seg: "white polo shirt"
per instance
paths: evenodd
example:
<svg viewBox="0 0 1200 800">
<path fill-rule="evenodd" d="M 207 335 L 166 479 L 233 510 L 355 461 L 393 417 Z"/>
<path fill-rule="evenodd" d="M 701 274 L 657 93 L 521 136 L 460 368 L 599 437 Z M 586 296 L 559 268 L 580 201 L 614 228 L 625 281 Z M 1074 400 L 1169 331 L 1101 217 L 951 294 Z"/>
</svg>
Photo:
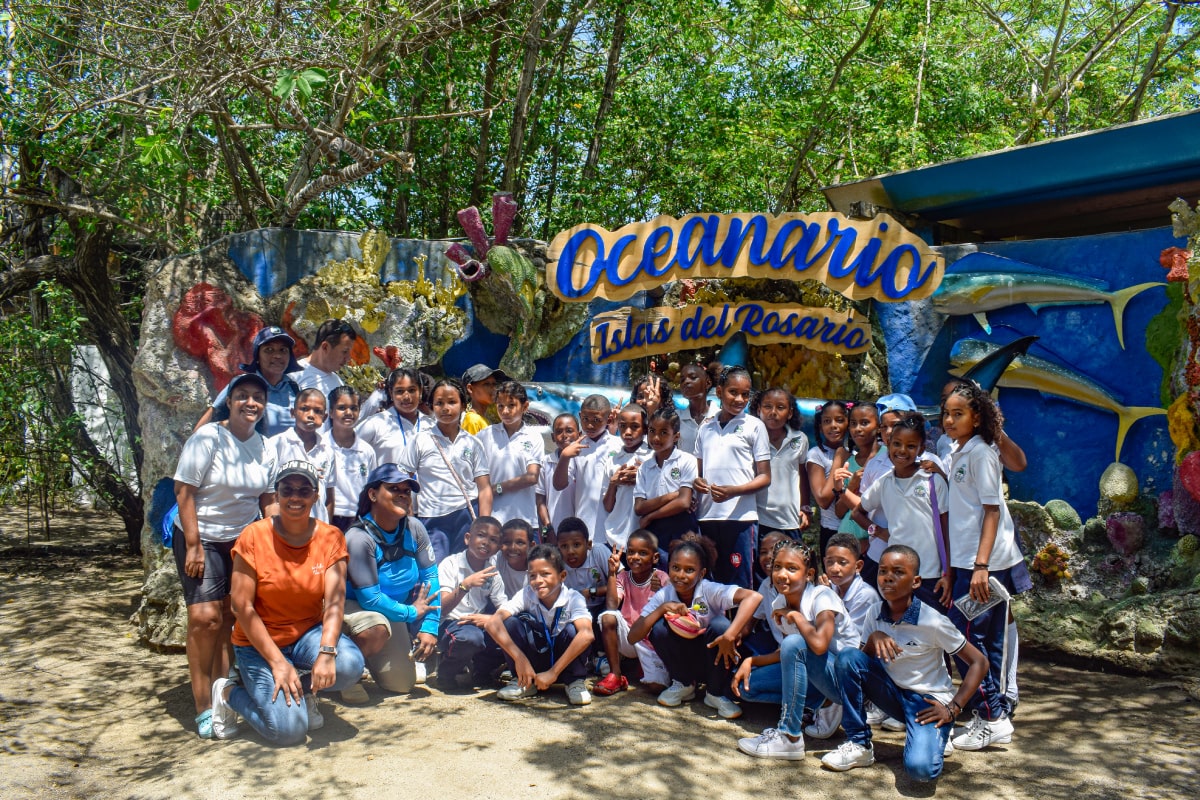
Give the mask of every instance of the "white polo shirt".
<svg viewBox="0 0 1200 800">
<path fill-rule="evenodd" d="M 517 595 L 502 605 L 500 609 L 510 615 L 514 615 L 523 611 L 533 614 L 545 625 L 552 638 L 557 636 L 566 626 L 580 620 L 586 620 L 590 626 L 592 617 L 582 596 L 575 590 L 562 584 L 557 597 L 549 608 L 543 605 L 532 588 L 527 586 Z"/>
<path fill-rule="evenodd" d="M 368 476 L 377 464 L 375 451 L 357 435 L 349 448 L 340 447 L 331 437 L 329 440 L 335 456 L 334 480 L 335 498 L 335 516 L 352 516 L 356 514 L 359 496 Z"/>
<path fill-rule="evenodd" d="M 865 637 L 861 637 L 861 632 L 868 618 L 876 604 L 880 602 L 880 597 L 876 589 L 865 582 L 860 576 L 856 575 L 844 595 L 840 596 L 854 627 L 855 633 L 860 635 L 860 641 L 865 641 Z"/>
<path fill-rule="evenodd" d="M 511 599 L 517 596 L 523 588 L 528 585 L 528 570 L 516 570 L 510 566 L 502 553 L 498 552 L 490 562 L 495 565 L 499 576 L 502 580 L 506 597 Z"/>
<path fill-rule="evenodd" d="M 608 562 L 611 555 L 611 550 L 603 544 L 596 543 L 589 551 L 583 563 L 578 568 L 565 564 L 566 577 L 563 585 L 579 592 L 589 606 L 604 605 L 606 601 L 604 597 L 589 599 L 587 593 L 589 589 L 598 589 L 607 585 L 608 575 Z"/>
<path fill-rule="evenodd" d="M 378 464 L 399 463 L 404 452 L 418 432 L 434 426 L 436 422 L 430 417 L 419 413 L 415 424 L 403 418 L 394 407 L 387 408 L 360 421 L 356 428 L 356 434 L 374 450 Z"/>
<path fill-rule="evenodd" d="M 829 644 L 828 652 L 835 655 L 845 650 L 857 648 L 860 642 L 858 632 L 843 603 L 834 589 L 815 583 L 807 583 L 801 596 L 798 610 L 806 620 L 815 625 L 818 615 L 827 610 L 835 613 L 835 632 Z M 766 614 L 769 626 L 777 642 L 781 643 L 786 636 L 799 633 L 799 628 L 787 621 L 781 624 L 776 622 L 774 611 L 787 608 L 787 599 L 783 594 L 776 593 Z"/>
<path fill-rule="evenodd" d="M 701 475 L 709 484 L 726 485 L 740 485 L 750 482 L 757 474 L 756 463 L 770 461 L 769 439 L 765 427 L 759 419 L 748 415 L 744 411 L 722 425 L 718 415 L 707 419 L 700 426 L 695 447 L 695 454 L 700 463 Z M 720 502 L 711 502 L 702 515 L 702 520 L 723 520 L 756 521 L 758 517 L 756 494 L 745 494 Z"/>
<path fill-rule="evenodd" d="M 524 520 L 536 528 L 538 521 L 536 509 L 536 484 L 517 490 L 507 490 L 502 494 L 495 494 L 495 484 L 527 474 L 530 465 L 537 465 L 540 473 L 541 461 L 545 454 L 544 440 L 541 436 L 531 433 L 528 427 L 523 425 L 512 435 L 508 434 L 503 423 L 488 426 L 477 434 L 488 460 L 490 480 L 493 486 L 493 498 L 492 515 L 503 524 L 514 518 Z"/>
<path fill-rule="evenodd" d="M 477 438 L 461 429 L 452 443 L 436 424 L 422 430 L 413 437 L 408 448 L 397 463 L 401 470 L 416 473 L 421 490 L 414 498 L 418 517 L 430 518 L 443 516 L 467 507 L 468 503 L 478 498 L 477 477 L 489 474 L 489 467 L 486 456 Z M 452 473 L 447 461 L 454 467 Z"/>
<path fill-rule="evenodd" d="M 544 498 L 551 524 L 556 531 L 562 520 L 570 516 L 575 516 L 575 490 L 574 481 L 570 478 L 566 488 L 560 491 L 555 489 L 553 485 L 553 479 L 560 457 L 557 449 L 544 455 L 536 493 Z M 532 519 L 530 523 L 538 523 L 537 519 Z"/>
<path fill-rule="evenodd" d="M 801 500 L 800 484 L 801 473 L 806 467 L 809 446 L 807 437 L 802 431 L 788 429 L 778 449 L 770 443 L 768 433 L 768 445 L 771 456 L 771 483 L 756 494 L 759 525 L 784 530 L 794 530 L 800 527 L 799 513 Z"/>
<path fill-rule="evenodd" d="M 336 475 L 334 451 L 326 435 L 320 431 L 316 431 L 316 442 L 311 450 L 307 450 L 294 427 L 268 439 L 268 444 L 274 448 L 277 469 L 290 460 L 307 461 L 316 468 L 321 486 L 325 489 L 334 488 Z M 317 500 L 311 511 L 311 517 L 329 523 L 329 517 L 325 502 L 326 491 L 319 491 Z"/>
<path fill-rule="evenodd" d="M 823 470 L 826 477 L 831 474 L 834 452 L 819 445 L 815 445 L 809 449 L 807 457 L 806 464 L 815 464 Z M 836 530 L 840 527 L 841 521 L 835 510 L 836 500 L 830 503 L 829 508 L 820 508 L 820 527 Z"/>
<path fill-rule="evenodd" d="M 890 523 L 887 527 L 890 535 L 885 545 L 906 544 L 919 554 L 921 566 L 920 575 L 923 579 L 936 581 L 942 574 L 929 491 L 931 475 L 919 470 L 910 478 L 899 478 L 892 472 L 887 472 L 870 486 L 861 496 L 861 508 L 874 520 L 878 515 L 874 512 L 881 511 Z M 945 480 L 935 474 L 933 478 L 939 509 L 947 509 L 948 491 Z"/>
<path fill-rule="evenodd" d="M 942 703 L 947 703 L 954 697 L 955 689 L 950 675 L 945 666 L 944 653 L 957 654 L 968 642 L 947 617 L 913 596 L 911 604 L 899 622 L 893 622 L 886 605 L 881 601 L 875 605 L 864 626 L 862 638 L 864 643 L 873 632 L 879 631 L 891 637 L 897 643 L 898 655 L 892 660 L 883 664 L 896 686 L 924 695 L 930 695 Z"/>
<path fill-rule="evenodd" d="M 638 517 L 634 511 L 634 495 L 635 485 L 621 484 L 615 490 L 613 510 L 606 514 L 604 530 L 605 534 L 604 542 L 609 548 L 618 547 L 625 547 L 630 534 L 638 527 Z M 606 475 L 605 491 L 619 469 L 628 464 L 641 465 L 654 460 L 654 454 L 643 441 L 634 451 L 627 451 L 620 439 L 615 439 L 622 444 L 616 451 L 610 451 L 603 461 Z"/>
<path fill-rule="evenodd" d="M 583 452 L 571 459 L 569 467 L 569 482 L 574 486 L 575 516 L 583 520 L 588 527 L 589 536 L 592 541 L 603 541 L 603 536 L 598 536 L 598 532 L 604 530 L 607 513 L 604 508 L 603 498 L 608 479 L 604 459 L 610 452 L 623 448 L 621 440 L 606 430 L 599 439 L 583 438 L 589 445 Z"/>
<path fill-rule="evenodd" d="M 263 436 L 254 431 L 246 442 L 241 441 L 219 423 L 208 423 L 193 433 L 185 442 L 173 479 L 197 488 L 194 494 L 199 533 L 201 541 L 222 542 L 235 540 L 244 528 L 260 517 L 259 497 L 272 491 L 276 462 L 275 450 Z"/>
<path fill-rule="evenodd" d="M 997 453 L 977 435 L 952 452 L 949 474 L 949 536 L 951 565 L 957 568 L 970 570 L 975 562 L 982 530 L 983 505 L 997 505 L 999 509 L 999 521 L 994 545 L 988 561 L 991 572 L 1010 568 L 1023 559 L 1015 540 L 1015 528 L 1003 494 L 1002 469 Z"/>
<path fill-rule="evenodd" d="M 677 446 L 662 464 L 658 465 L 657 456 L 652 453 L 640 466 L 633 492 L 634 499 L 651 499 L 673 493 L 683 487 L 691 488 L 698 475 L 697 460 L 692 454 L 685 452 Z"/>
<path fill-rule="evenodd" d="M 716 616 L 722 615 L 736 604 L 735 595 L 740 587 L 702 579 L 695 587 L 691 609 L 693 615 L 701 626 L 707 629 L 712 619 Z M 673 602 L 677 603 L 681 601 L 673 585 L 668 584 L 657 591 L 647 602 L 642 611 L 642 617 L 647 616 L 661 605 Z"/>
<path fill-rule="evenodd" d="M 490 602 L 493 609 L 498 609 L 506 603 L 508 599 L 501 576 L 496 573 L 481 586 L 470 588 L 448 615 L 443 614 L 442 619 L 456 620 L 471 614 L 486 613 Z M 438 566 L 438 580 L 441 594 L 454 594 L 462 581 L 478 571 L 470 565 L 465 551 L 447 556 Z"/>
<path fill-rule="evenodd" d="M 699 423 L 692 418 L 689 408 L 679 411 L 680 423 L 680 436 L 678 447 L 689 453 L 695 453 L 695 445 L 700 425 L 708 419 L 717 415 L 720 411 L 720 403 L 714 399 L 710 399 L 703 417 Z"/>
</svg>

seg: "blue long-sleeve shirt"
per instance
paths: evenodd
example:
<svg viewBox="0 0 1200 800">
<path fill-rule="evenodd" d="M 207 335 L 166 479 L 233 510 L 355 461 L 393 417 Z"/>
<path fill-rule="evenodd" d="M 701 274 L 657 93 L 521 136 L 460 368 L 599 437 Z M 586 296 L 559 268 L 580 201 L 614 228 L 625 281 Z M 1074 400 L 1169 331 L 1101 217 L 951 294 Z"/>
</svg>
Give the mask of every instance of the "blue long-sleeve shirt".
<svg viewBox="0 0 1200 800">
<path fill-rule="evenodd" d="M 418 621 L 417 609 L 411 604 L 414 588 L 426 583 L 426 594 L 433 593 L 435 603 L 420 620 L 419 631 L 437 636 L 439 632 L 440 610 L 438 571 L 432 547 L 423 524 L 415 517 L 407 517 L 396 531 L 385 532 L 373 525 L 388 548 L 402 544 L 403 556 L 390 561 L 385 561 L 385 548 L 368 529 L 355 525 L 346 532 L 346 542 L 349 553 L 347 596 L 364 609 L 382 614 L 390 621 L 408 624 Z M 373 524 L 369 513 L 364 519 Z"/>
</svg>

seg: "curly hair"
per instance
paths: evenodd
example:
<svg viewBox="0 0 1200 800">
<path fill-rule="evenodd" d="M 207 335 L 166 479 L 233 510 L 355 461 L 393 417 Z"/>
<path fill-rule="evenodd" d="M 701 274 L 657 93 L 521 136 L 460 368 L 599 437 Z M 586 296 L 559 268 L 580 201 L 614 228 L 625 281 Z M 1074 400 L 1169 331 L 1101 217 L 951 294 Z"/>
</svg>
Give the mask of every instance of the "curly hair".
<svg viewBox="0 0 1200 800">
<path fill-rule="evenodd" d="M 694 532 L 688 532 L 671 544 L 669 550 L 670 556 L 669 561 L 674 559 L 677 553 L 691 552 L 695 554 L 700 562 L 702 568 L 707 572 L 711 571 L 712 565 L 717 562 L 718 554 L 716 546 L 711 539 Z"/>
<path fill-rule="evenodd" d="M 1001 432 L 1003 420 L 999 407 L 989 394 L 977 383 L 972 381 L 956 386 L 946 398 L 957 396 L 965 399 L 970 409 L 976 418 L 976 431 L 983 439 L 989 445 L 997 441 Z M 943 415 L 945 412 L 945 404 L 943 404 Z"/>
</svg>

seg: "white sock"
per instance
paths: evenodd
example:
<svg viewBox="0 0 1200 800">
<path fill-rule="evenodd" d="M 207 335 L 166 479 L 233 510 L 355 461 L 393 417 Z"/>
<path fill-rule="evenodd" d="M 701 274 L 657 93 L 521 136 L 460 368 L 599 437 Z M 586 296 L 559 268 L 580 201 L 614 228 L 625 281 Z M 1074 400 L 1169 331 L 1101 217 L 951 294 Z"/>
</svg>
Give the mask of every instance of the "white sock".
<svg viewBox="0 0 1200 800">
<path fill-rule="evenodd" d="M 1007 630 L 1008 644 L 1005 668 L 1006 680 L 1006 696 L 1015 703 L 1019 698 L 1017 681 L 1018 661 L 1018 634 L 1016 621 L 1011 621 L 1008 625 Z"/>
</svg>

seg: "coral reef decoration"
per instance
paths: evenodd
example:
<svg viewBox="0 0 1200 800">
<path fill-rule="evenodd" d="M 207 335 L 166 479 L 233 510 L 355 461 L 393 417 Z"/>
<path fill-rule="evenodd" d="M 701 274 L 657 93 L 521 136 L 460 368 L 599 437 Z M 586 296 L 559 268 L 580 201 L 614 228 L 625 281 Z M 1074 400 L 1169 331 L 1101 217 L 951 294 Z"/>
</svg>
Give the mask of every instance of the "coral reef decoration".
<svg viewBox="0 0 1200 800">
<path fill-rule="evenodd" d="M 384 347 L 375 346 L 372 351 L 377 358 L 384 364 L 389 372 L 398 368 L 403 362 L 399 349 L 393 345 L 388 345 Z"/>
<path fill-rule="evenodd" d="M 197 283 L 186 292 L 172 320 L 172 335 L 179 349 L 205 362 L 214 378 L 214 389 L 218 391 L 226 386 L 235 374 L 239 372 L 238 364 L 253 361 L 252 340 L 264 324 L 263 319 L 256 314 L 234 308 L 232 299 L 224 290 L 207 283 Z"/>
<path fill-rule="evenodd" d="M 1176 398 L 1169 407 L 1167 413 L 1169 435 L 1176 448 L 1176 463 L 1181 462 L 1186 455 L 1193 451 L 1200 450 L 1200 440 L 1197 436 L 1197 429 L 1196 420 L 1191 408 L 1188 396 L 1185 392 Z"/>
<path fill-rule="evenodd" d="M 1069 553 L 1055 542 L 1047 542 L 1045 546 L 1035 555 L 1032 561 L 1033 570 L 1052 580 L 1070 579 L 1071 575 L 1068 567 Z"/>
<path fill-rule="evenodd" d="M 1168 270 L 1167 282 L 1185 282 L 1189 281 L 1188 262 L 1192 256 L 1192 252 L 1178 247 L 1170 247 L 1161 251 L 1159 261 L 1163 268 Z"/>
<path fill-rule="evenodd" d="M 1194 500 L 1200 501 L 1200 451 L 1193 451 L 1185 456 L 1178 466 L 1180 482 Z"/>
<path fill-rule="evenodd" d="M 1106 522 L 1106 529 L 1107 537 L 1114 549 L 1123 556 L 1131 556 L 1144 546 L 1146 539 L 1145 520 L 1140 514 L 1133 512 L 1121 512 L 1111 515 Z"/>
</svg>

